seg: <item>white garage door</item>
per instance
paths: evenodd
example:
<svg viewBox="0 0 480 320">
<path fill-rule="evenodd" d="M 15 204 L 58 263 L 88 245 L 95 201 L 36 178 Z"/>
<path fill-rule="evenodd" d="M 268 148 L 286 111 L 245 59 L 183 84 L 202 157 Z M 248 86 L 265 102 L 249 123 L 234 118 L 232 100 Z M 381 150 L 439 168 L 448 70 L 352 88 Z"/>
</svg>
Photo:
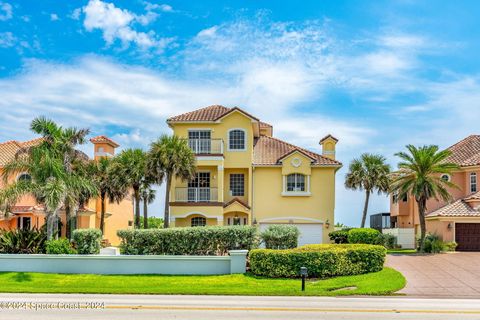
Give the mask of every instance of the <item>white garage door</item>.
<svg viewBox="0 0 480 320">
<path fill-rule="evenodd" d="M 295 226 L 299 229 L 300 233 L 298 244 L 300 246 L 307 244 L 318 244 L 322 243 L 322 239 L 323 225 L 319 223 L 317 224 L 290 224 Z M 260 230 L 262 231 L 266 229 L 270 224 L 260 223 Z"/>
</svg>

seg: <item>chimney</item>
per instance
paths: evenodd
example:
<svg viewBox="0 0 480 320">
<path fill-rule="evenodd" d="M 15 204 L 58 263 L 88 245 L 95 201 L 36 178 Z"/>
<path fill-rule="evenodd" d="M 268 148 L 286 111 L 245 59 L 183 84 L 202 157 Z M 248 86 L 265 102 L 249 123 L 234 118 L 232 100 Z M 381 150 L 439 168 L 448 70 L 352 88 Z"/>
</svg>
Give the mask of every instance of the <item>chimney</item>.
<svg viewBox="0 0 480 320">
<path fill-rule="evenodd" d="M 115 153 L 115 149 L 120 146 L 115 142 L 106 136 L 105 136 L 102 135 L 91 138 L 90 141 L 94 146 L 94 160 L 97 160 L 102 157 L 112 157 Z"/>
<path fill-rule="evenodd" d="M 338 139 L 333 136 L 329 133 L 328 135 L 321 139 L 319 143 L 322 147 L 322 155 L 330 159 L 335 160 L 335 150 Z"/>
</svg>

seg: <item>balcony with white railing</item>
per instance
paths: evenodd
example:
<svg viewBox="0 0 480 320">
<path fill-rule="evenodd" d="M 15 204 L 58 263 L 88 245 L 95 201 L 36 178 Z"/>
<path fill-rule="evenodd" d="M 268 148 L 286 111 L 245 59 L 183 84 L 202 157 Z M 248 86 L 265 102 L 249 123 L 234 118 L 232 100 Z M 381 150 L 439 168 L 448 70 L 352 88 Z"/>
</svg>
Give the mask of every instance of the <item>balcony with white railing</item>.
<svg viewBox="0 0 480 320">
<path fill-rule="evenodd" d="M 218 188 L 202 187 L 179 187 L 175 189 L 175 202 L 195 203 L 204 202 L 218 202 Z"/>
<path fill-rule="evenodd" d="M 223 155 L 223 139 L 188 139 L 188 145 L 193 151 L 196 155 Z"/>
</svg>

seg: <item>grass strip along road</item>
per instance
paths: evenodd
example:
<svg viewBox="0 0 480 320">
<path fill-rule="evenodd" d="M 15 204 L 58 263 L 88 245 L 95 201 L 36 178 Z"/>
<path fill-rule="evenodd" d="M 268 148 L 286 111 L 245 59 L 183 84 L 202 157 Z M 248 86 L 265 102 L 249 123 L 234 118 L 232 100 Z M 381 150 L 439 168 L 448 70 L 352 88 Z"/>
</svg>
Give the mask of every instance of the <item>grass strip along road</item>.
<svg viewBox="0 0 480 320">
<path fill-rule="evenodd" d="M 190 276 L 148 275 L 101 275 L 79 274 L 57 274 L 10 272 L 0 273 L 0 292 L 7 293 L 98 293 L 121 294 L 182 294 L 205 295 L 256 295 L 279 296 L 307 295 L 316 296 L 365 295 L 386 295 L 394 293 L 404 287 L 406 282 L 404 277 L 396 270 L 389 268 L 384 268 L 381 272 L 351 276 L 345 276 L 322 280 L 316 279 L 310 279 L 307 283 L 307 288 L 305 292 L 301 292 L 301 281 L 297 279 L 273 279 L 254 276 L 250 274 L 240 275 Z"/>
</svg>

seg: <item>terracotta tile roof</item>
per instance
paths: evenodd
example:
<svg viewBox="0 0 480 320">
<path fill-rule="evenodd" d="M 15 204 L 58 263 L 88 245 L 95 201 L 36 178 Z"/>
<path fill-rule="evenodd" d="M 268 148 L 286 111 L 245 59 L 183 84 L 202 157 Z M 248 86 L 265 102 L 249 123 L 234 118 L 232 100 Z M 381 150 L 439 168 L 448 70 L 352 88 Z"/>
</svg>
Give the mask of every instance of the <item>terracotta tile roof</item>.
<svg viewBox="0 0 480 320">
<path fill-rule="evenodd" d="M 460 166 L 471 166 L 480 165 L 480 135 L 471 135 L 448 148 L 452 153 L 452 155 L 444 161 L 454 163 Z"/>
<path fill-rule="evenodd" d="M 273 128 L 273 126 L 267 123 L 260 121 L 259 122 L 259 127 L 262 128 Z"/>
<path fill-rule="evenodd" d="M 175 122 L 184 122 L 207 121 L 216 121 L 231 112 L 237 110 L 243 113 L 253 119 L 258 120 L 257 118 L 251 115 L 238 107 L 230 108 L 220 105 L 214 105 L 196 110 L 175 116 L 168 119 L 167 120 L 168 123 Z"/>
<path fill-rule="evenodd" d="M 329 138 L 333 139 L 334 140 L 337 142 L 338 142 L 338 139 L 333 136 L 334 135 L 329 134 L 327 135 L 320 140 L 320 144 L 321 143 Z"/>
<path fill-rule="evenodd" d="M 14 159 L 16 154 L 21 148 L 34 146 L 35 145 L 39 143 L 39 142 L 43 140 L 40 138 L 36 138 L 38 139 L 35 139 L 23 142 L 15 141 L 13 140 L 0 143 L 0 167 L 2 167 L 6 164 Z"/>
<path fill-rule="evenodd" d="M 90 139 L 90 142 L 95 143 L 105 143 L 109 144 L 115 148 L 119 147 L 119 144 L 118 144 L 114 141 L 106 136 L 102 135 L 101 135 L 94 137 Z"/>
<path fill-rule="evenodd" d="M 272 165 L 279 164 L 279 160 L 290 153 L 298 151 L 310 157 L 314 162 L 314 164 L 321 165 L 331 165 L 342 166 L 341 162 L 334 160 L 328 158 L 313 152 L 272 137 L 262 136 L 255 140 L 253 162 L 254 165 Z"/>
<path fill-rule="evenodd" d="M 480 212 L 478 208 L 474 208 L 469 204 L 469 200 L 480 200 L 480 192 L 479 192 L 472 195 L 459 199 L 436 210 L 426 215 L 428 217 L 456 217 L 461 216 L 459 217 L 472 216 L 480 216 Z"/>
<path fill-rule="evenodd" d="M 36 211 L 43 211 L 44 209 L 44 207 L 40 205 L 30 206 L 14 205 L 16 206 L 12 206 L 10 210 L 12 214 L 13 213 L 30 213 Z"/>
</svg>

